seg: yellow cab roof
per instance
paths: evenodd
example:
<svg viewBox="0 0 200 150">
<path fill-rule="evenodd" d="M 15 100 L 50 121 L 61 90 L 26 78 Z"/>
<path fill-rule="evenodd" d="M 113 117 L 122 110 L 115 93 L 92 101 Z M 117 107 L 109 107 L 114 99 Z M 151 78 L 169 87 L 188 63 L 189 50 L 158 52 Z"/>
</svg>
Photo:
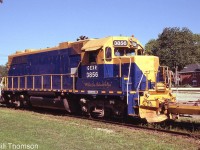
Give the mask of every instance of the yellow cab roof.
<svg viewBox="0 0 200 150">
<path fill-rule="evenodd" d="M 141 44 L 137 39 L 133 37 L 119 36 L 111 36 L 107 37 L 98 39 L 92 39 L 87 42 L 82 48 L 82 50 L 89 51 L 95 50 L 99 49 L 108 45 L 112 45 L 114 40 L 127 40 L 127 41 L 131 39 L 136 42 L 137 42 L 137 43 L 140 47 L 140 49 L 144 49 L 143 48 Z"/>
</svg>

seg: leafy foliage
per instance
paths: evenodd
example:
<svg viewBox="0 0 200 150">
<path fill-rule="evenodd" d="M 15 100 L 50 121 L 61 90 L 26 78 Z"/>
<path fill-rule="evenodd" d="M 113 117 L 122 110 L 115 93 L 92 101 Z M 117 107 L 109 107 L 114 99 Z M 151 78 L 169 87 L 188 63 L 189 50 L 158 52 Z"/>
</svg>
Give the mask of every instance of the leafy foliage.
<svg viewBox="0 0 200 150">
<path fill-rule="evenodd" d="M 148 54 L 152 54 L 157 56 L 161 59 L 160 60 L 161 65 L 166 65 L 170 67 L 173 70 L 176 65 L 180 71 L 185 66 L 188 64 L 195 63 L 199 62 L 198 56 L 200 56 L 200 35 L 196 34 L 194 34 L 187 28 L 183 28 L 181 29 L 177 27 L 172 27 L 174 28 L 165 28 L 162 33 L 158 35 L 158 39 L 151 40 L 146 44 L 145 48 Z"/>
<path fill-rule="evenodd" d="M 158 47 L 157 42 L 155 39 L 151 39 L 145 46 L 145 53 L 150 55 L 154 54 L 154 50 L 155 52 L 157 48 Z"/>
<path fill-rule="evenodd" d="M 200 38 L 200 34 L 194 34 L 193 37 L 195 48 L 197 51 L 198 55 L 199 56 L 200 56 Z M 200 61 L 200 57 L 199 57 L 198 57 L 198 63 Z"/>
<path fill-rule="evenodd" d="M 3 65 L 0 65 L 0 77 L 7 76 L 8 71 L 7 73 L 7 67 Z"/>
</svg>

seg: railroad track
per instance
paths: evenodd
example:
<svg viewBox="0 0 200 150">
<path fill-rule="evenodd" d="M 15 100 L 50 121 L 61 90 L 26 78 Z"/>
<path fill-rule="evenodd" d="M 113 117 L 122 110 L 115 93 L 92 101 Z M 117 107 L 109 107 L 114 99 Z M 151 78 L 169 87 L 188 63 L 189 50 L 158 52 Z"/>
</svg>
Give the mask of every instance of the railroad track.
<svg viewBox="0 0 200 150">
<path fill-rule="evenodd" d="M 184 132 L 169 130 L 170 129 L 161 129 L 153 127 L 147 127 L 148 124 L 143 122 L 139 123 L 140 122 L 135 120 L 137 119 L 132 119 L 128 121 L 120 120 L 114 120 L 113 122 L 113 119 L 101 119 L 93 118 L 85 116 L 76 115 L 70 114 L 64 112 L 62 113 L 62 112 L 60 113 L 54 110 L 51 110 L 47 109 L 47 112 L 53 115 L 56 113 L 56 115 L 63 115 L 63 113 L 64 113 L 64 116 L 80 119 L 83 119 L 91 121 L 99 122 L 107 124 L 115 125 L 117 126 L 124 127 L 132 129 L 144 130 L 149 131 L 155 132 L 162 133 L 170 134 L 174 136 L 178 136 L 194 138 L 200 140 L 200 134 L 198 134 L 192 133 L 193 129 L 190 129 L 191 132 Z M 169 121 L 171 122 L 164 123 L 166 124 L 161 126 L 166 126 L 166 128 L 170 127 L 168 126 L 173 126 L 173 125 L 177 127 L 181 125 L 183 129 L 183 130 L 187 128 L 194 127 L 194 126 L 189 123 L 185 123 L 179 122 L 180 123 Z M 36 109 L 43 113 L 43 111 L 44 110 L 35 108 Z M 129 122 L 133 121 L 135 124 Z M 195 125 L 199 127 L 200 127 L 199 123 L 198 125 Z M 140 124 L 142 123 L 143 125 Z M 162 123 L 157 123 L 160 124 Z"/>
<path fill-rule="evenodd" d="M 124 120 L 119 120 L 101 119 L 93 118 L 85 116 L 75 115 L 66 113 L 65 111 L 61 111 L 49 109 L 43 108 L 32 108 L 31 111 L 43 114 L 47 114 L 59 116 L 65 116 L 73 118 L 89 120 L 89 121 L 100 122 L 106 124 L 112 125 L 129 128 L 132 129 L 144 130 L 153 132 L 162 133 L 170 134 L 174 136 L 180 136 L 184 137 L 193 138 L 200 140 L 200 134 L 196 134 L 191 132 L 186 132 L 174 131 L 165 129 L 161 129 L 153 127 L 147 127 L 148 124 L 147 123 L 142 125 L 136 121 L 137 123 L 137 125 L 125 122 Z M 30 111 L 27 109 L 23 109 L 23 111 Z M 173 126 L 173 123 L 166 125 Z M 16 108 L 11 108 L 14 109 Z M 5 107 L 4 105 L 3 107 Z M 130 122 L 129 120 L 128 122 Z M 176 122 L 175 124 L 177 124 Z M 2 108 L 2 105 L 1 106 Z"/>
<path fill-rule="evenodd" d="M 122 127 L 126 127 L 132 129 L 144 130 L 149 131 L 161 133 L 165 133 L 170 134 L 174 136 L 178 136 L 187 137 L 198 139 L 200 140 L 200 134 L 189 133 L 177 131 L 168 130 L 164 129 L 160 129 L 156 128 L 143 126 L 139 125 L 135 125 L 133 124 L 127 123 L 116 121 L 107 120 L 101 119 L 90 118 L 81 116 L 67 115 L 69 117 L 73 117 L 81 119 L 84 119 L 97 122 L 103 122 L 101 123 L 116 125 Z"/>
</svg>

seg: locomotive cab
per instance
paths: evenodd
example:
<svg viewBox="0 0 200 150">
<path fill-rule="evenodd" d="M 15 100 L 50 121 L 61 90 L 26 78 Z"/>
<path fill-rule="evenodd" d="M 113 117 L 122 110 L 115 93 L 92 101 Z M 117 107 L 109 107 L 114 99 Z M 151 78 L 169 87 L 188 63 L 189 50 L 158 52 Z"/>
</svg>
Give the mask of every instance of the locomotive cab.
<svg viewBox="0 0 200 150">
<path fill-rule="evenodd" d="M 133 57 L 139 55 L 143 55 L 144 50 L 143 49 L 139 42 L 138 43 L 134 42 L 132 38 L 116 37 L 106 37 L 108 38 L 98 39 L 94 39 L 89 41 L 82 47 L 81 60 L 82 60 L 80 65 L 85 66 L 91 70 L 90 68 L 98 68 L 96 67 L 92 67 L 92 65 L 98 65 L 100 70 L 102 71 L 95 74 L 96 73 L 86 73 L 87 75 L 84 76 L 85 72 L 84 73 L 84 69 L 83 69 L 81 74 L 83 78 L 89 78 L 94 76 L 95 77 L 96 77 L 98 73 L 98 77 L 102 77 L 104 78 L 121 76 L 117 73 L 116 72 L 116 68 L 114 71 L 112 66 L 120 63 L 120 59 L 124 58 L 128 60 L 127 58 Z"/>
<path fill-rule="evenodd" d="M 91 98 L 89 99 L 83 98 L 81 102 L 82 107 L 86 112 L 85 106 L 87 102 L 88 104 L 87 112 L 90 112 L 90 110 L 95 110 L 92 112 L 104 112 L 106 109 L 113 113 L 117 116 L 123 116 L 127 106 L 126 99 L 126 87 L 124 79 L 128 77 L 128 66 L 130 62 L 130 58 L 132 58 L 131 63 L 134 61 L 134 57 L 138 55 L 143 55 L 143 49 L 139 42 L 133 37 L 107 37 L 102 39 L 94 39 L 89 41 L 82 47 L 81 58 L 81 65 L 79 70 L 81 75 L 77 80 L 77 85 L 76 90 L 87 90 L 87 93 L 91 95 L 96 98 Z M 99 116 L 103 116 L 101 113 Z"/>
<path fill-rule="evenodd" d="M 88 104 L 87 112 L 93 112 L 99 114 L 99 116 L 105 116 L 105 110 L 109 110 L 116 116 L 122 116 L 124 111 L 131 116 L 140 116 L 141 118 L 145 118 L 150 122 L 158 122 L 167 119 L 167 115 L 164 107 L 165 101 L 174 101 L 174 97 L 171 93 L 170 89 L 166 88 L 166 83 L 160 82 L 161 78 L 158 77 L 165 72 L 160 72 L 159 61 L 158 57 L 154 56 L 145 56 L 143 47 L 141 45 L 138 40 L 133 37 L 106 37 L 108 38 L 90 40 L 82 47 L 81 60 L 82 60 L 81 69 L 81 78 L 77 79 L 78 90 L 85 89 L 94 98 L 88 99 L 83 98 L 81 103 L 85 110 L 87 102 Z"/>
</svg>

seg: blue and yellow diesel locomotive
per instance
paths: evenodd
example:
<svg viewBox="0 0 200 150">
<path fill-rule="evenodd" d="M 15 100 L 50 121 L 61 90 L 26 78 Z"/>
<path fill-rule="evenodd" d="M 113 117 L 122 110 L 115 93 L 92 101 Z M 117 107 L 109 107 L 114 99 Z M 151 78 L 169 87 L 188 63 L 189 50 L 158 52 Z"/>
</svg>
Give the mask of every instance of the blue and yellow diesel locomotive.
<svg viewBox="0 0 200 150">
<path fill-rule="evenodd" d="M 7 105 L 14 105 L 17 107 L 23 107 L 27 105 L 50 108 L 65 109 L 69 112 L 80 112 L 83 114 L 99 117 L 111 116 L 115 117 L 134 116 L 144 118 L 149 122 L 159 122 L 168 119 L 167 104 L 170 102 L 174 102 L 175 98 L 172 94 L 170 88 L 171 79 L 167 68 L 159 66 L 159 57 L 144 55 L 144 50 L 139 41 L 135 37 L 113 36 L 99 39 L 86 39 L 73 42 L 64 42 L 55 47 L 37 50 L 27 49 L 23 51 L 18 51 L 14 54 L 9 56 L 8 67 L 8 76 L 4 78 L 4 87 L 2 94 L 4 101 Z"/>
</svg>

